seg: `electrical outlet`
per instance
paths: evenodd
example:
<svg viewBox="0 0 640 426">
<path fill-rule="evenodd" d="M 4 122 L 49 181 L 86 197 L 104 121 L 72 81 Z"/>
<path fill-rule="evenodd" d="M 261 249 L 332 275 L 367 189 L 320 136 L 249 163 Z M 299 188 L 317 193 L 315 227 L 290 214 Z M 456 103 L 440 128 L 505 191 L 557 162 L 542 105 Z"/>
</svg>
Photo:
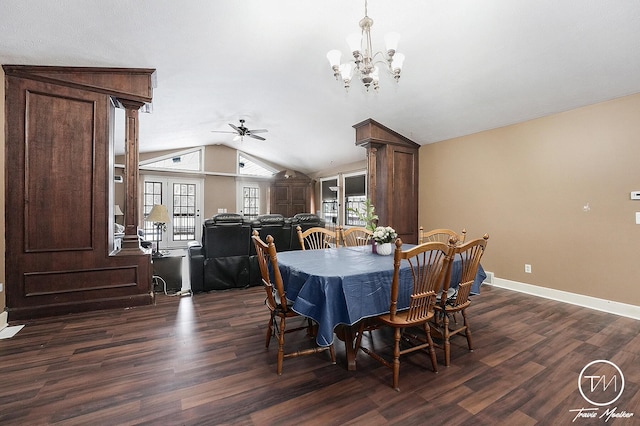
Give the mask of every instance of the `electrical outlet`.
<svg viewBox="0 0 640 426">
<path fill-rule="evenodd" d="M 524 268 L 525 273 L 532 273 L 532 269 L 530 264 L 526 264 L 525 263 Z"/>
</svg>

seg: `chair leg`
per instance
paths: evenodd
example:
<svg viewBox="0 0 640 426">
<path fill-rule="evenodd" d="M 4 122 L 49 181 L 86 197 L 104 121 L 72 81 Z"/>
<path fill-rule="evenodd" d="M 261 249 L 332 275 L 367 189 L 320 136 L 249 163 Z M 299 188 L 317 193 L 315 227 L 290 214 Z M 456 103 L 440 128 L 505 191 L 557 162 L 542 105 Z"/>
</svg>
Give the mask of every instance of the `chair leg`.
<svg viewBox="0 0 640 426">
<path fill-rule="evenodd" d="M 354 351 L 357 356 L 357 353 L 360 347 L 362 338 L 362 335 L 364 331 L 365 325 L 365 320 L 362 320 L 358 331 L 357 334 L 355 342 L 355 347 Z"/>
<path fill-rule="evenodd" d="M 393 371 L 393 386 L 394 390 L 399 391 L 399 375 L 400 363 L 399 359 L 400 355 L 400 348 L 401 328 L 394 328 L 394 339 L 395 343 L 394 348 Z"/>
<path fill-rule="evenodd" d="M 446 313 L 443 317 L 443 342 L 445 357 L 445 366 L 450 366 L 450 340 L 449 329 L 449 319 Z"/>
<path fill-rule="evenodd" d="M 432 320 L 434 325 L 437 327 L 441 326 L 440 325 L 439 316 L 440 318 L 440 311 L 435 311 L 435 313 Z"/>
<path fill-rule="evenodd" d="M 431 335 L 430 330 L 430 326 L 427 322 L 423 326 L 427 341 L 429 345 L 429 352 L 431 360 L 432 366 L 433 371 L 437 373 L 437 363 L 436 354 L 433 341 Z"/>
<path fill-rule="evenodd" d="M 277 370 L 277 374 L 280 375 L 282 374 L 282 368 L 284 356 L 284 349 L 285 323 L 285 316 L 281 317 L 278 338 L 279 347 L 278 347 Z"/>
<path fill-rule="evenodd" d="M 307 336 L 312 337 L 316 337 L 317 333 L 317 326 L 316 326 L 311 318 L 307 318 Z"/>
<path fill-rule="evenodd" d="M 271 338 L 273 334 L 273 316 L 271 316 L 269 320 L 267 329 L 266 334 L 266 338 L 265 347 L 268 348 L 270 344 Z"/>
<path fill-rule="evenodd" d="M 465 330 L 465 335 L 467 340 L 468 346 L 469 351 L 473 351 L 472 339 L 468 320 L 466 313 L 466 310 L 462 310 L 462 314 L 464 322 Z"/>
<path fill-rule="evenodd" d="M 334 348 L 333 344 L 331 344 L 329 348 L 329 351 L 332 364 L 336 364 L 336 360 Z"/>
</svg>

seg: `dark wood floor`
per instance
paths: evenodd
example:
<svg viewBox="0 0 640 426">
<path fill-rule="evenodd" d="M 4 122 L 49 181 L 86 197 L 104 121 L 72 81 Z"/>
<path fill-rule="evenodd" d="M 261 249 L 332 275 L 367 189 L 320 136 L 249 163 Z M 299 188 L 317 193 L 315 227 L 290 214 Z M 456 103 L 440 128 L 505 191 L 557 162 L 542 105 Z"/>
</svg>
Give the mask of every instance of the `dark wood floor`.
<svg viewBox="0 0 640 426">
<path fill-rule="evenodd" d="M 254 425 L 277 424 L 435 424 L 514 425 L 605 424 L 604 419 L 591 420 L 577 419 L 571 410 L 589 406 L 578 392 L 577 379 L 582 368 L 591 360 L 606 359 L 618 364 L 627 379 L 622 397 L 616 402 L 617 410 L 635 413 L 631 419 L 610 419 L 607 424 L 638 424 L 640 420 L 640 321 L 485 286 L 480 296 L 475 296 L 470 310 L 476 350 L 469 353 L 461 336 L 452 343 L 452 365 L 447 368 L 442 365 L 443 354 L 438 351 L 439 373 L 432 373 L 428 357 L 420 352 L 407 357 L 401 365 L 399 393 L 390 388 L 392 372 L 360 352 L 357 372 L 346 371 L 343 346 L 337 344 L 338 365 L 329 364 L 327 352 L 285 360 L 283 376 L 275 375 L 276 342 L 266 351 L 263 346 L 267 314 L 261 287 L 184 297 L 157 296 L 157 306 L 74 315 L 30 322 L 13 338 L 0 341 L 0 425 L 72 424 L 117 425 L 136 424 L 235 424 Z M 308 344 L 306 337 L 292 335 L 288 343 L 294 346 Z"/>
</svg>

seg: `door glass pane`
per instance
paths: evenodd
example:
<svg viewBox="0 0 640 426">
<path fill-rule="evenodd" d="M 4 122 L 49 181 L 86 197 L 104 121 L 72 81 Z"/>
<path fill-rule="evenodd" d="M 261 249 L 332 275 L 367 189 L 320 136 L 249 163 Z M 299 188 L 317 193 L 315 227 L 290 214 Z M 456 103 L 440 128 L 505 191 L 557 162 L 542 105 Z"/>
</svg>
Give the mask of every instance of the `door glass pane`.
<svg viewBox="0 0 640 426">
<path fill-rule="evenodd" d="M 195 184 L 179 183 L 173 183 L 173 215 L 172 219 L 173 227 L 173 233 L 172 237 L 173 241 L 180 241 L 195 240 L 196 209 L 195 207 L 196 201 L 196 195 Z"/>
<path fill-rule="evenodd" d="M 243 208 L 242 210 L 245 217 L 252 219 L 257 218 L 259 214 L 259 208 L 260 204 L 259 202 L 260 192 L 258 187 L 243 187 Z"/>
<path fill-rule="evenodd" d="M 322 200 L 322 215 L 327 223 L 337 224 L 338 212 L 338 193 L 337 189 L 338 185 L 338 179 L 333 179 L 323 180 L 321 184 Z"/>
</svg>

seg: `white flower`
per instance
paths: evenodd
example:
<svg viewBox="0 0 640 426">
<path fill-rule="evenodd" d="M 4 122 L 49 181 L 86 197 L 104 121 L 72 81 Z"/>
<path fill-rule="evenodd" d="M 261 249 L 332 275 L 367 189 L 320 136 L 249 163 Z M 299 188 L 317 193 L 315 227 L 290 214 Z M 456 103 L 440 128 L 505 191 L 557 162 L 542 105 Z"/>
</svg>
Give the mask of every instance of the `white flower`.
<svg viewBox="0 0 640 426">
<path fill-rule="evenodd" d="M 372 236 L 374 240 L 377 244 L 388 243 L 394 241 L 397 236 L 396 232 L 393 228 L 388 226 L 386 227 L 378 226 L 374 231 Z"/>
</svg>

